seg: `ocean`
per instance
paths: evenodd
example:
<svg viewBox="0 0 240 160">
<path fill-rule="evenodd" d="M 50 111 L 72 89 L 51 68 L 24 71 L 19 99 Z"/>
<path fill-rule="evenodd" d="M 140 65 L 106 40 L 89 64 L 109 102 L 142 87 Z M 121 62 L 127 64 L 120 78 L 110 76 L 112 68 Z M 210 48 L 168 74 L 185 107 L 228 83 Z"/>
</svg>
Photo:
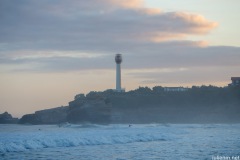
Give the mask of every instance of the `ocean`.
<svg viewBox="0 0 240 160">
<path fill-rule="evenodd" d="M 69 124 L 60 125 L 0 125 L 0 159 L 29 160 L 36 159 L 47 160 L 135 160 L 218 160 L 233 159 L 240 160 L 240 124 L 135 124 L 131 125 L 125 124 L 100 125 L 88 124 L 81 125 Z"/>
</svg>

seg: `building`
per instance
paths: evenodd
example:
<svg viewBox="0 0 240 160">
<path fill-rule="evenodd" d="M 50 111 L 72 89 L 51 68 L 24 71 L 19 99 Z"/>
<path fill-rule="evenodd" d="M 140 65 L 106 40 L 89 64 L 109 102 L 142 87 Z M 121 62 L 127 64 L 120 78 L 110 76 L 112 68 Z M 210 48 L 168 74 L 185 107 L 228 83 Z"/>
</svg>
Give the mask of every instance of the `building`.
<svg viewBox="0 0 240 160">
<path fill-rule="evenodd" d="M 125 89 L 121 88 L 121 69 L 122 55 L 120 54 L 116 54 L 115 58 L 116 66 L 116 89 L 113 91 L 120 92 L 125 92 Z"/>
<path fill-rule="evenodd" d="M 232 83 L 228 85 L 231 86 L 240 86 L 240 77 L 231 77 Z"/>
<path fill-rule="evenodd" d="M 164 91 L 169 92 L 181 92 L 189 90 L 187 89 L 189 88 L 179 87 L 164 87 Z"/>
</svg>

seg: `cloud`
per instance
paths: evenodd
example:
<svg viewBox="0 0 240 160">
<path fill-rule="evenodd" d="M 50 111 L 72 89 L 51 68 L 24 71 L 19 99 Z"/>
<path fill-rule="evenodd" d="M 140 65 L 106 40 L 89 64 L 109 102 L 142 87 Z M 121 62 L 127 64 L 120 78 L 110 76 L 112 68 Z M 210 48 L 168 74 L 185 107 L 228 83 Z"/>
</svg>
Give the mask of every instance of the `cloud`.
<svg viewBox="0 0 240 160">
<path fill-rule="evenodd" d="M 222 85 L 226 86 L 230 81 L 230 77 L 231 77 L 238 74 L 237 68 L 240 68 L 238 67 L 226 67 L 219 66 L 215 67 L 194 67 L 186 69 L 177 68 L 173 69 L 167 69 L 163 72 L 160 70 L 156 70 L 153 72 L 149 72 L 142 70 L 144 71 L 134 72 L 130 71 L 127 75 L 128 79 L 133 78 L 138 79 L 140 84 L 144 85 L 148 84 L 149 85 L 155 85 L 160 84 L 163 86 L 173 86 L 178 85 L 180 84 L 184 86 L 199 85 L 204 85 L 202 84 L 208 85 L 212 84 L 217 85 Z M 218 71 L 221 70 L 221 72 Z"/>
<path fill-rule="evenodd" d="M 195 15 L 182 12 L 175 12 L 173 15 L 173 17 L 177 16 L 176 17 L 181 19 L 182 20 L 183 20 L 193 27 L 189 28 L 189 32 L 190 32 L 197 34 L 204 34 L 209 32 L 211 28 L 212 29 L 218 26 L 218 24 L 215 22 L 211 22 L 205 19 L 203 16 L 199 15 Z"/>
<path fill-rule="evenodd" d="M 240 52 L 240 48 L 236 47 L 197 47 L 199 46 L 187 42 L 183 43 L 177 42 L 167 42 L 161 45 L 157 43 L 147 45 L 129 47 L 123 54 L 123 62 L 122 66 L 124 70 L 140 70 L 145 74 L 144 70 L 149 70 L 149 72 L 156 72 L 163 71 L 161 72 L 184 71 L 183 69 L 202 68 L 207 70 L 208 68 L 215 67 L 239 67 Z M 0 59 L 0 63 L 5 65 L 12 64 L 18 64 L 17 69 L 11 69 L 12 71 L 51 72 L 65 72 L 98 69 L 104 69 L 113 70 L 115 67 L 114 56 L 115 52 L 110 53 L 110 49 L 106 54 L 82 53 L 78 51 L 62 51 L 54 52 L 50 51 L 40 52 L 27 51 L 19 52 L 9 52 L 9 56 L 1 57 Z M 27 64 L 32 64 L 32 67 L 27 68 L 19 66 L 24 66 Z"/>
<path fill-rule="evenodd" d="M 120 5 L 120 6 L 128 8 L 137 8 L 142 7 L 144 3 L 143 0 L 108 0 L 108 3 L 114 4 L 118 6 Z"/>
<path fill-rule="evenodd" d="M 70 71 L 94 69 L 111 69 L 115 66 L 113 59 L 115 53 L 120 52 L 124 54 L 124 62 L 123 67 L 129 69 L 178 68 L 182 68 L 220 66 L 239 66 L 237 61 L 239 58 L 239 48 L 235 47 L 211 47 L 204 41 L 188 41 L 188 37 L 207 34 L 212 30 L 217 27 L 217 23 L 211 21 L 200 15 L 181 12 L 164 12 L 156 8 L 145 8 L 144 1 L 138 0 L 73 0 L 69 1 L 65 0 L 43 0 L 39 1 L 25 0 L 20 1 L 14 0 L 0 0 L 0 7 L 1 22 L 0 27 L 0 66 L 17 65 L 17 68 L 10 67 L 10 70 L 17 71 L 61 72 Z M 27 68 L 30 64 L 32 67 Z"/>
<path fill-rule="evenodd" d="M 141 42 L 158 41 L 181 40 L 190 35 L 194 35 L 205 34 L 215 28 L 217 23 L 206 20 L 203 16 L 179 12 L 162 12 L 158 9 L 150 8 L 144 8 L 142 1 L 136 0 L 90 0 L 88 1 L 78 0 L 65 1 L 67 0 L 51 1 L 47 0 L 37 1 L 24 0 L 20 2 L 3 0 L 1 3 L 1 8 L 2 22 L 0 28 L 1 37 L 0 38 L 0 43 L 5 43 L 9 44 L 8 49 L 14 49 L 18 48 L 25 49 L 54 49 L 56 50 L 65 48 L 68 49 L 86 50 L 108 44 L 116 46 L 125 43 L 137 43 Z"/>
</svg>

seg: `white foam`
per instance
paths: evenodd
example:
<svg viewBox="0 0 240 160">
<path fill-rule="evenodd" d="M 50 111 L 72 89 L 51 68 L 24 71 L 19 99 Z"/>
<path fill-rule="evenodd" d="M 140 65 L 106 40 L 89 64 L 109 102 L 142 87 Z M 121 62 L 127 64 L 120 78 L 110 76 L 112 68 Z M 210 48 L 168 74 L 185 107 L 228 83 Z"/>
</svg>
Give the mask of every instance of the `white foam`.
<svg viewBox="0 0 240 160">
<path fill-rule="evenodd" d="M 129 127 L 125 125 L 97 126 L 97 125 L 87 127 L 82 125 L 68 125 L 64 127 L 52 126 L 18 126 L 16 127 L 23 127 L 22 129 L 18 129 L 13 132 L 0 132 L 0 152 L 15 152 L 24 151 L 32 149 L 46 148 L 63 147 L 71 147 L 85 145 L 94 145 L 117 144 L 121 144 L 138 142 L 159 141 L 165 141 L 170 140 L 173 138 L 169 132 L 167 131 L 168 127 L 164 126 L 155 126 L 157 125 L 147 127 L 142 125 L 136 125 Z"/>
</svg>

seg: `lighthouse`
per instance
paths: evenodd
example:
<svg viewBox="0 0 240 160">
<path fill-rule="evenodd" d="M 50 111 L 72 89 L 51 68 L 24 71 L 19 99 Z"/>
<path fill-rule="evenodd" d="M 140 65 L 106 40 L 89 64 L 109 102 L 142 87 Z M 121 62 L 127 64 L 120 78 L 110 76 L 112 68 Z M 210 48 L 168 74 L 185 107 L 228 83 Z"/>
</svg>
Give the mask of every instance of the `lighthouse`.
<svg viewBox="0 0 240 160">
<path fill-rule="evenodd" d="M 124 89 L 121 88 L 121 69 L 122 55 L 120 54 L 116 54 L 115 58 L 116 66 L 116 91 L 119 92 L 124 92 Z"/>
</svg>

